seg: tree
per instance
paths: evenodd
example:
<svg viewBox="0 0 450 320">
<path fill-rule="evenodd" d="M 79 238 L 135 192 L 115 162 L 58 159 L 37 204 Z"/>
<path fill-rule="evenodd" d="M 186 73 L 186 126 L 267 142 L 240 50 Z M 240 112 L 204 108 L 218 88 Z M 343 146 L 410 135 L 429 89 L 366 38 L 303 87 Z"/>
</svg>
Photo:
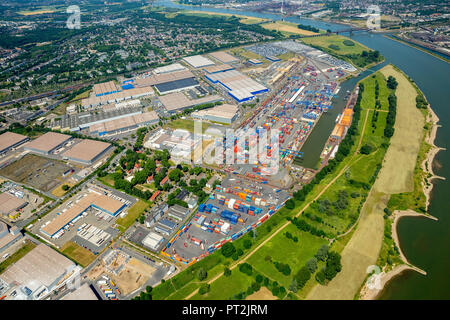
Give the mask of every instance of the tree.
<svg viewBox="0 0 450 320">
<path fill-rule="evenodd" d="M 286 201 L 286 208 L 290 210 L 294 209 L 295 207 L 295 201 L 292 199 L 290 199 Z"/>
<path fill-rule="evenodd" d="M 204 285 L 203 283 L 199 289 L 199 294 L 202 295 L 203 295 L 209 292 L 210 290 L 210 285 L 205 283 Z"/>
<path fill-rule="evenodd" d="M 236 251 L 236 249 L 233 243 L 229 242 L 226 242 L 221 248 L 221 253 L 226 257 L 231 257 Z"/>
<path fill-rule="evenodd" d="M 317 268 L 317 260 L 316 258 L 312 258 L 308 260 L 305 265 L 306 265 L 306 266 L 312 275 L 316 270 Z"/>
<path fill-rule="evenodd" d="M 149 293 L 151 293 L 153 289 L 152 286 L 147 286 L 146 288 L 146 292 Z"/>
<path fill-rule="evenodd" d="M 323 270 L 323 269 L 318 272 L 317 273 L 315 277 L 315 278 L 318 283 L 323 285 L 324 284 L 326 279 L 325 274 Z"/>
<path fill-rule="evenodd" d="M 329 248 L 328 245 L 324 244 L 318 250 L 315 256 L 318 260 L 323 261 L 327 258 Z"/>
<path fill-rule="evenodd" d="M 295 293 L 298 291 L 298 284 L 296 280 L 294 279 L 296 278 L 294 278 L 291 283 L 289 287 L 289 290 Z"/>
<path fill-rule="evenodd" d="M 371 153 L 373 149 L 373 147 L 369 144 L 365 144 L 365 145 L 361 147 L 360 152 L 362 154 L 367 155 Z"/>
<path fill-rule="evenodd" d="M 245 249 L 249 249 L 250 248 L 252 244 L 251 240 L 247 239 L 245 239 L 243 243 L 243 245 Z"/>
<path fill-rule="evenodd" d="M 71 188 L 67 185 L 65 183 L 62 187 L 63 192 L 64 191 L 67 191 Z"/>
<path fill-rule="evenodd" d="M 306 283 L 310 278 L 311 277 L 311 273 L 310 272 L 306 266 L 305 266 L 301 268 L 297 274 L 296 273 L 295 280 L 297 281 L 298 285 L 299 288 L 303 288 Z"/>
<path fill-rule="evenodd" d="M 200 268 L 197 273 L 197 278 L 201 281 L 205 280 L 207 276 L 207 273 L 205 269 L 201 268 Z"/>
<path fill-rule="evenodd" d="M 225 267 L 224 270 L 224 276 L 229 277 L 231 274 L 231 270 L 227 267 Z"/>
<path fill-rule="evenodd" d="M 251 265 L 247 263 L 243 263 L 239 265 L 239 269 L 241 272 L 246 274 L 250 276 L 252 275 L 253 269 Z"/>
</svg>

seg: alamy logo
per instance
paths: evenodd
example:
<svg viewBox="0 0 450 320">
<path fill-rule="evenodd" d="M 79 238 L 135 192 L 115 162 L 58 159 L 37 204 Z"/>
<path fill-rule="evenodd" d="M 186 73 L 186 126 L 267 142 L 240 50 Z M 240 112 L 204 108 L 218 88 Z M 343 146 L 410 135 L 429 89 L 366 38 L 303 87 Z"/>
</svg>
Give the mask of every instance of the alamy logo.
<svg viewBox="0 0 450 320">
<path fill-rule="evenodd" d="M 71 14 L 68 18 L 66 24 L 67 28 L 70 29 L 81 29 L 81 13 L 80 9 L 78 5 L 72 5 L 67 8 L 66 13 Z"/>
<path fill-rule="evenodd" d="M 381 11 L 379 6 L 375 5 L 369 5 L 367 9 L 368 18 L 366 22 L 367 28 L 371 30 L 381 29 L 381 17 L 380 13 Z"/>
</svg>

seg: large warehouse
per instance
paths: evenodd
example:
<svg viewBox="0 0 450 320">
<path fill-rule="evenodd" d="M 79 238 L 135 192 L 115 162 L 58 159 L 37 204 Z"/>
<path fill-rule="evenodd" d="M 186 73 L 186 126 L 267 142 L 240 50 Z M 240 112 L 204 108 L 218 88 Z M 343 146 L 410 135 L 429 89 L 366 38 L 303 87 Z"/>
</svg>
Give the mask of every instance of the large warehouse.
<svg viewBox="0 0 450 320">
<path fill-rule="evenodd" d="M 143 126 L 147 126 L 158 122 L 159 118 L 155 111 L 151 111 L 149 112 L 143 113 L 122 118 L 108 121 L 92 125 L 88 128 L 91 134 L 96 134 L 99 136 L 109 135 L 116 134 L 136 129 Z"/>
<path fill-rule="evenodd" d="M 179 63 L 174 63 L 172 64 L 154 69 L 153 72 L 155 74 L 163 74 L 178 71 L 182 71 L 188 69 Z"/>
<path fill-rule="evenodd" d="M 0 220 L 0 253 L 5 250 L 11 246 L 23 237 L 22 233 L 20 231 L 17 227 L 12 227 L 8 229 L 8 225 Z"/>
<path fill-rule="evenodd" d="M 195 55 L 197 56 L 192 56 L 183 58 L 183 60 L 193 67 L 196 68 L 200 68 L 208 66 L 214 65 L 215 63 L 209 59 L 205 57 L 200 55 Z"/>
<path fill-rule="evenodd" d="M 230 124 L 236 119 L 238 112 L 238 108 L 236 105 L 226 104 L 218 106 L 208 109 L 198 111 L 191 114 L 192 117 L 196 119 L 213 121 L 223 123 Z"/>
<path fill-rule="evenodd" d="M 50 154 L 57 149 L 61 147 L 72 139 L 72 136 L 53 132 L 48 132 L 32 141 L 25 146 L 25 150 L 31 151 L 37 153 L 45 155 L 49 155 Z"/>
<path fill-rule="evenodd" d="M 52 221 L 41 228 L 41 230 L 45 235 L 52 237 L 58 233 L 62 229 L 76 218 L 81 215 L 87 210 L 92 207 L 102 211 L 112 216 L 115 216 L 127 205 L 119 201 L 105 195 L 94 192 L 91 192 L 84 195 L 85 196 L 76 202 L 68 209 L 64 212 L 62 212 Z"/>
<path fill-rule="evenodd" d="M 0 214 L 5 215 L 7 215 L 13 212 L 21 209 L 25 207 L 28 203 L 19 198 L 16 197 L 8 193 L 0 193 Z"/>
<path fill-rule="evenodd" d="M 224 63 L 229 63 L 238 62 L 239 60 L 239 59 L 235 57 L 224 51 L 220 51 L 218 52 L 210 53 L 209 55 L 218 60 Z"/>
<path fill-rule="evenodd" d="M 153 95 L 154 93 L 153 89 L 149 87 L 137 87 L 139 88 L 134 88 L 105 95 L 102 95 L 93 97 L 89 97 L 82 100 L 81 104 L 83 108 L 89 108 L 96 107 L 102 105 L 114 103 L 118 103 L 125 100 L 141 98 L 146 96 Z"/>
<path fill-rule="evenodd" d="M 113 80 L 105 83 L 94 84 L 93 89 L 94 94 L 98 97 L 101 96 L 107 95 L 119 92 L 121 91 L 116 85 Z"/>
<path fill-rule="evenodd" d="M 39 244 L 33 249 L 18 261 L 5 270 L 0 276 L 0 280 L 8 285 L 10 290 L 5 299 L 26 300 L 39 300 L 44 298 L 54 290 L 59 288 L 69 281 L 71 281 L 80 269 L 75 263 L 44 244 Z M 14 291 L 14 296 L 8 295 Z"/>
<path fill-rule="evenodd" d="M 63 158 L 68 160 L 85 164 L 91 164 L 100 158 L 111 146 L 111 144 L 105 142 L 92 140 L 82 140 L 81 142 L 75 145 L 69 150 L 63 153 Z"/>
<path fill-rule="evenodd" d="M 159 97 L 160 102 L 162 103 L 169 113 L 172 113 L 181 111 L 184 109 L 203 104 L 219 102 L 225 100 L 221 96 L 217 95 L 207 96 L 203 98 L 193 100 L 189 100 L 182 92 L 176 92 L 178 93 L 173 93 L 163 96 Z"/>
<path fill-rule="evenodd" d="M 28 141 L 30 139 L 26 136 L 22 135 L 11 132 L 6 132 L 0 135 L 0 155 L 1 155 L 7 152 L 13 148 L 17 147 L 24 143 Z"/>
<path fill-rule="evenodd" d="M 208 80 L 215 84 L 219 83 L 227 90 L 229 95 L 233 98 L 239 103 L 250 100 L 254 98 L 256 94 L 267 92 L 268 90 L 266 87 L 245 75 L 236 70 L 232 70 L 228 71 L 220 72 L 217 73 L 204 75 Z"/>
</svg>

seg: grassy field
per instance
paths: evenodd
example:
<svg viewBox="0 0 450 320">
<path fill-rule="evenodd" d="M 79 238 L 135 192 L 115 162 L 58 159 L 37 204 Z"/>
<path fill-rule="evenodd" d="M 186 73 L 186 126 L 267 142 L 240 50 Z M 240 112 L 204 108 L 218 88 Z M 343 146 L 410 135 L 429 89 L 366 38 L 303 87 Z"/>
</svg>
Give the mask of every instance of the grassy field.
<svg viewBox="0 0 450 320">
<path fill-rule="evenodd" d="M 417 136 L 421 134 L 423 129 L 422 114 L 415 108 L 415 99 L 416 93 L 414 88 L 408 80 L 391 66 L 387 66 L 380 71 L 386 76 L 393 75 L 397 80 L 399 84 L 396 91 L 398 102 L 394 136 L 390 140 L 390 145 L 384 158 L 383 165 L 361 213 L 361 217 L 357 227 L 352 237 L 342 252 L 342 270 L 326 287 L 316 286 L 309 295 L 308 299 L 353 299 L 360 289 L 367 275 L 366 271 L 367 267 L 376 263 L 382 249 L 386 249 L 383 242 L 385 227 L 384 210 L 387 206 L 390 194 L 410 190 L 413 173 L 409 168 L 414 166 L 417 156 L 420 140 Z M 415 155 L 411 150 L 405 150 L 404 145 L 416 147 Z M 404 135 L 411 130 L 417 134 Z M 401 138 L 403 143 L 398 143 Z"/>
<path fill-rule="evenodd" d="M 232 17 L 233 16 L 238 18 L 242 18 L 238 21 L 245 24 L 253 24 L 260 23 L 264 21 L 266 21 L 266 19 L 254 17 L 250 17 L 242 15 L 238 15 L 223 13 L 213 12 L 197 11 L 194 10 L 190 11 L 184 11 L 180 13 L 191 15 L 194 15 L 202 17 L 209 17 L 213 15 L 216 16 Z"/>
<path fill-rule="evenodd" d="M 314 236 L 309 233 L 299 231 L 294 225 L 290 224 L 283 232 L 278 234 L 252 256 L 248 261 L 258 272 L 272 279 L 274 279 L 287 288 L 290 284 L 292 280 L 292 276 L 316 253 L 320 246 L 327 243 L 325 239 Z M 273 262 L 276 261 L 289 264 L 292 271 L 290 276 L 285 276 L 276 269 Z M 286 231 L 299 238 L 299 242 L 295 243 L 284 235 Z M 266 257 L 270 257 L 272 262 L 266 260 Z"/>
<path fill-rule="evenodd" d="M 96 257 L 93 253 L 86 249 L 73 242 L 69 241 L 62 246 L 61 251 L 64 254 L 68 257 L 75 261 L 80 265 L 83 267 L 86 267 L 94 261 Z"/>
<path fill-rule="evenodd" d="M 234 48 L 229 50 L 233 55 L 240 56 L 246 59 L 257 59 L 264 62 L 264 61 L 268 62 L 263 57 L 253 52 L 245 50 L 244 48 L 240 47 L 238 48 Z"/>
<path fill-rule="evenodd" d="M 176 120 L 169 122 L 166 126 L 166 127 L 174 130 L 179 129 L 183 129 L 188 131 L 192 133 L 194 132 L 194 120 L 184 119 L 176 119 Z M 208 129 L 211 124 L 206 122 L 202 122 L 202 131 L 203 133 Z"/>
<path fill-rule="evenodd" d="M 65 195 L 70 189 L 66 191 L 65 192 L 62 188 L 63 185 L 69 185 L 67 186 L 72 187 L 74 184 L 66 182 L 63 183 L 53 190 L 52 191 L 51 193 L 55 196 L 57 197 L 61 197 Z"/>
<path fill-rule="evenodd" d="M 275 21 L 277 22 L 273 22 L 262 24 L 261 26 L 266 29 L 271 30 L 278 31 L 282 33 L 287 36 L 292 35 L 314 35 L 319 34 L 311 31 L 300 29 L 298 28 L 296 24 L 282 21 Z"/>
<path fill-rule="evenodd" d="M 123 232 L 131 226 L 145 210 L 149 207 L 148 203 L 142 200 L 140 200 L 130 208 L 126 216 L 122 218 L 119 217 L 116 221 L 117 226 L 118 224 L 118 229 Z"/>
<path fill-rule="evenodd" d="M 29 252 L 36 247 L 36 244 L 30 241 L 27 241 L 27 243 L 9 257 L 1 263 L 0 264 L 0 274 L 4 272 L 8 267 L 16 262 L 26 255 Z"/>
<path fill-rule="evenodd" d="M 341 55 L 350 54 L 360 54 L 363 50 L 369 51 L 370 49 L 363 45 L 346 37 L 338 35 L 332 35 L 330 36 L 326 36 L 310 38 L 303 38 L 302 40 L 305 44 L 317 46 L 330 49 L 337 54 L 343 54 Z M 349 46 L 344 44 L 345 40 L 353 42 L 354 46 Z M 335 50 L 334 48 L 329 46 L 336 46 Z"/>
<path fill-rule="evenodd" d="M 190 299 L 197 300 L 227 300 L 237 293 L 243 291 L 245 291 L 252 282 L 253 278 L 248 276 L 237 269 L 234 269 L 229 277 L 221 277 L 216 281 L 212 283 L 210 288 L 210 292 L 204 295 L 196 294 Z"/>
<path fill-rule="evenodd" d="M 114 188 L 115 183 L 113 177 L 113 173 L 111 173 L 103 177 L 99 177 L 98 180 L 104 184 Z"/>
</svg>

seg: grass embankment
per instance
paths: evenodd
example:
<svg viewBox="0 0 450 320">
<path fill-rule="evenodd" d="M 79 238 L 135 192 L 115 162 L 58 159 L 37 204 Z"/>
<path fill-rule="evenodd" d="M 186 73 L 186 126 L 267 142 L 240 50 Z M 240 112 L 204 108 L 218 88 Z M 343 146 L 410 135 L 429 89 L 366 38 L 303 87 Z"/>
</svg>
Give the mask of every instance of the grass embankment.
<svg viewBox="0 0 450 320">
<path fill-rule="evenodd" d="M 69 241 L 62 246 L 60 251 L 69 258 L 75 261 L 80 265 L 83 267 L 86 267 L 94 261 L 96 257 L 95 254 L 88 250 L 71 241 Z"/>
<path fill-rule="evenodd" d="M 297 24 L 288 22 L 280 21 L 274 21 L 276 22 L 265 23 L 261 25 L 262 27 L 266 29 L 280 32 L 284 35 L 286 36 L 295 35 L 307 35 L 305 36 L 313 35 L 317 35 L 318 33 L 298 28 Z"/>
<path fill-rule="evenodd" d="M 122 218 L 118 218 L 116 221 L 118 228 L 121 232 L 123 232 L 129 228 L 139 217 L 149 206 L 149 204 L 142 200 L 140 200 L 132 206 L 128 211 L 127 215 L 126 216 Z"/>
<path fill-rule="evenodd" d="M 19 260 L 36 247 L 36 244 L 30 241 L 27 241 L 25 245 L 23 246 L 0 264 L 0 274 L 4 272 L 9 266 L 13 264 Z"/>
<path fill-rule="evenodd" d="M 393 76 L 397 79 L 398 85 L 396 92 L 397 100 L 397 110 L 394 134 L 390 141 L 390 145 L 386 153 L 381 170 L 363 208 L 360 220 L 352 237 L 342 252 L 342 272 L 325 287 L 316 286 L 307 298 L 316 299 L 353 299 L 360 289 L 367 275 L 366 271 L 369 266 L 381 261 L 389 261 L 390 265 L 399 262 L 398 251 L 390 238 L 390 220 L 385 218 L 385 211 L 391 194 L 412 190 L 414 186 L 412 179 L 412 173 L 419 149 L 423 127 L 423 117 L 415 105 L 416 92 L 414 88 L 403 75 L 391 66 L 386 66 L 381 71 L 385 77 Z"/>
<path fill-rule="evenodd" d="M 252 17 L 241 15 L 230 14 L 224 13 L 213 12 L 197 11 L 194 10 L 190 11 L 184 11 L 178 12 L 187 15 L 193 15 L 203 17 L 219 16 L 230 17 L 234 17 L 241 18 L 238 22 L 245 24 L 255 24 L 263 22 L 267 20 L 262 18 Z"/>
</svg>

